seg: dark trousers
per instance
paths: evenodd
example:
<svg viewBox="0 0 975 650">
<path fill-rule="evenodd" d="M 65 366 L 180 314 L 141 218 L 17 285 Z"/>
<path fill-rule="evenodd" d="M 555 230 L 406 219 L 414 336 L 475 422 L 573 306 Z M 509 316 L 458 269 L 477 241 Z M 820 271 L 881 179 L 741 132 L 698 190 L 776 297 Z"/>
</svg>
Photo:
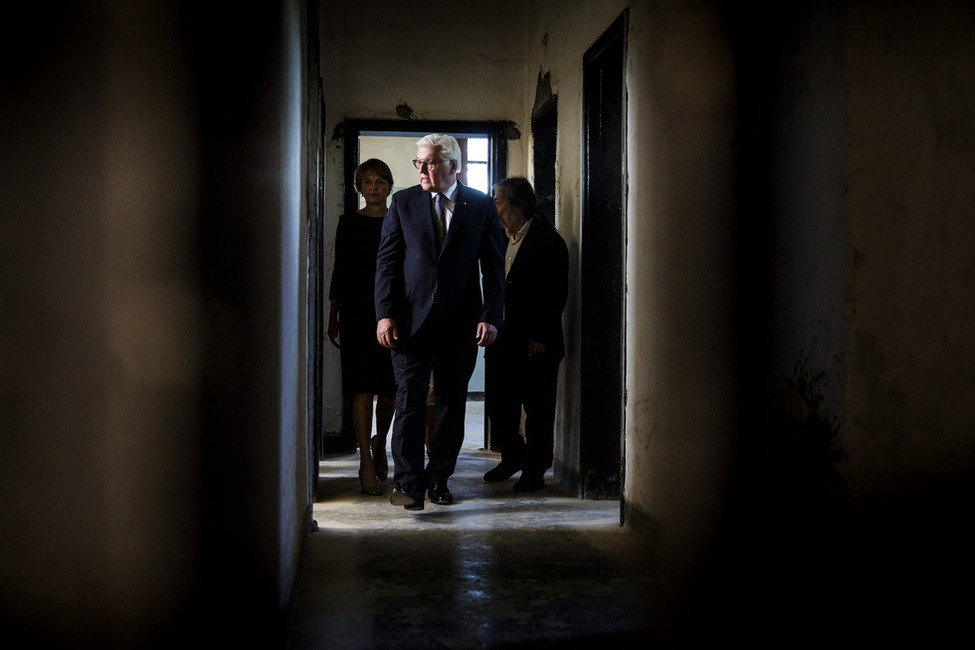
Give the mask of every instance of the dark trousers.
<svg viewBox="0 0 975 650">
<path fill-rule="evenodd" d="M 492 440 L 501 448 L 502 462 L 521 467 L 525 473 L 541 475 L 552 466 L 553 456 L 555 414 L 559 360 L 542 355 L 530 357 L 525 354 L 512 354 L 507 350 L 495 350 L 485 358 L 485 409 L 490 422 Z M 522 406 L 525 413 L 525 436 L 520 435 Z"/>
<path fill-rule="evenodd" d="M 435 331 L 422 331 L 392 351 L 392 358 L 397 387 L 395 402 L 396 408 L 391 440 L 391 448 L 394 461 L 394 481 L 398 486 L 423 491 L 432 480 L 446 481 L 454 472 L 458 456 L 464 442 L 466 409 L 469 382 L 475 366 L 478 348 L 474 345 L 460 348 L 441 344 Z M 430 444 L 429 463 L 425 465 L 426 407 L 431 370 L 433 374 L 435 387 L 435 422 Z"/>
</svg>

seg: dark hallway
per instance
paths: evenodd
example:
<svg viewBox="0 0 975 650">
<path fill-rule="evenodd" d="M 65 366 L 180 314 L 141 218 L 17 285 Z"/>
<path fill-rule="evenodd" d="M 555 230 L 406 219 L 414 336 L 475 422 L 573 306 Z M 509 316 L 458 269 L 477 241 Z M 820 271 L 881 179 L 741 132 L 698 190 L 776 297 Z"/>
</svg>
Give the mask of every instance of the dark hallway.
<svg viewBox="0 0 975 650">
<path fill-rule="evenodd" d="M 314 510 L 318 528 L 307 538 L 299 581 L 290 650 L 321 648 L 372 649 L 395 648 L 588 648 L 611 643 L 614 647 L 659 646 L 664 612 L 644 541 L 619 525 L 619 501 L 581 500 L 547 476 L 548 488 L 528 496 L 511 491 L 512 480 L 497 484 L 484 483 L 482 473 L 497 463 L 498 454 L 478 448 L 477 436 L 469 434 L 451 485 L 458 503 L 449 508 L 428 503 L 424 510 L 413 514 L 388 504 L 389 485 L 381 498 L 359 493 L 356 454 L 331 456 L 323 460 L 321 494 Z M 469 430 L 481 424 L 469 418 Z"/>
<path fill-rule="evenodd" d="M 694 647 L 949 647 L 971 638 L 975 478 L 975 5 L 966 1 L 807 0 L 769 4 L 700 0 L 489 0 L 459 3 L 449 11 L 393 0 L 364 5 L 333 0 L 267 0 L 250 4 L 183 0 L 58 0 L 11 5 L 0 30 L 0 506 L 0 640 L 17 650 L 167 650 L 186 647 L 391 646 L 492 647 L 655 644 Z M 342 430 L 339 357 L 319 331 L 337 221 L 344 208 L 345 120 L 503 123 L 507 175 L 533 175 L 533 120 L 557 99 L 545 153 L 552 212 L 569 252 L 570 293 L 563 318 L 567 351 L 559 377 L 552 484 L 532 504 L 480 479 L 484 452 L 468 451 L 453 508 L 428 507 L 413 517 L 357 493 L 354 470 L 341 458 L 315 459 L 315 439 Z M 620 423 L 595 432 L 609 448 L 620 442 L 619 501 L 577 500 L 586 460 L 580 432 L 588 386 L 584 369 L 585 54 L 624 13 L 622 144 Z M 323 500 L 315 502 L 313 479 L 321 471 Z"/>
</svg>

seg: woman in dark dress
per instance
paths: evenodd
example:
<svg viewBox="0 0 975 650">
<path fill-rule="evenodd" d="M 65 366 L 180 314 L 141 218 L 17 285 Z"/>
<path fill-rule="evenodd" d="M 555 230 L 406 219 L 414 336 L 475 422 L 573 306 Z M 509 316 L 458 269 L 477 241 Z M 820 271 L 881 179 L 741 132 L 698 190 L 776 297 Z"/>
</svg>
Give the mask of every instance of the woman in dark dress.
<svg viewBox="0 0 975 650">
<path fill-rule="evenodd" d="M 376 260 L 388 198 L 393 186 L 392 174 L 386 163 L 377 159 L 369 159 L 359 165 L 354 174 L 355 187 L 365 199 L 365 208 L 340 216 L 335 242 L 335 260 L 330 289 L 330 310 L 327 334 L 332 343 L 340 348 L 343 393 L 352 399 L 353 422 L 360 454 L 359 479 L 363 493 L 373 495 L 382 494 L 377 479 L 385 481 L 388 471 L 386 440 L 394 412 L 395 387 L 390 352 L 377 343 L 374 298 Z M 377 435 L 370 439 L 372 429 L 374 396 L 376 398 L 375 417 Z"/>
</svg>

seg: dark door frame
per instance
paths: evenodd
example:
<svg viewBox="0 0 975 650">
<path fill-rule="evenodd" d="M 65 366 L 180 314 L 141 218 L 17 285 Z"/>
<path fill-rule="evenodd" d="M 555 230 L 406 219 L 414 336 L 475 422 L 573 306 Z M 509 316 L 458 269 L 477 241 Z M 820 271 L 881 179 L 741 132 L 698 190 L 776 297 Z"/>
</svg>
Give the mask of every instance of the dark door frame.
<svg viewBox="0 0 975 650">
<path fill-rule="evenodd" d="M 621 497 L 623 436 L 625 417 L 625 182 L 625 56 L 628 13 L 624 11 L 585 54 L 583 64 L 584 132 L 581 257 L 581 350 L 580 459 L 579 493 L 582 498 L 609 499 Z"/>
<path fill-rule="evenodd" d="M 324 257 L 323 216 L 325 177 L 325 150 L 323 132 L 325 113 L 323 81 L 319 73 L 309 73 L 305 79 L 308 96 L 306 123 L 306 182 L 305 189 L 307 205 L 307 269 L 306 286 L 307 318 L 306 403 L 307 448 L 309 480 L 309 502 L 307 518 L 310 526 L 314 527 L 311 504 L 318 499 L 320 473 L 319 462 L 323 455 L 323 439 L 324 311 L 325 302 L 323 265 Z M 307 59 L 309 71 L 317 71 L 320 54 L 320 35 L 318 27 L 318 4 L 310 0 L 307 4 L 308 17 L 307 30 Z"/>
</svg>

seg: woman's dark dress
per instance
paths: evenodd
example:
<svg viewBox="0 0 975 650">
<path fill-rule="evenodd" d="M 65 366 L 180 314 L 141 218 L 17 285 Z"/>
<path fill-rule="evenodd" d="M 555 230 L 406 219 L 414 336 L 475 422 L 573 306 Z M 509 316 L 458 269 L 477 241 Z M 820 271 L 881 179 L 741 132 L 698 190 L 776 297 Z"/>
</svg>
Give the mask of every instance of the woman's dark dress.
<svg viewBox="0 0 975 650">
<path fill-rule="evenodd" d="M 335 260 L 328 299 L 338 301 L 339 313 L 339 337 L 343 392 L 347 396 L 362 393 L 392 396 L 396 393 L 390 351 L 377 342 L 374 296 L 376 261 L 384 218 L 362 216 L 357 211 L 340 216 L 335 239 Z"/>
</svg>

